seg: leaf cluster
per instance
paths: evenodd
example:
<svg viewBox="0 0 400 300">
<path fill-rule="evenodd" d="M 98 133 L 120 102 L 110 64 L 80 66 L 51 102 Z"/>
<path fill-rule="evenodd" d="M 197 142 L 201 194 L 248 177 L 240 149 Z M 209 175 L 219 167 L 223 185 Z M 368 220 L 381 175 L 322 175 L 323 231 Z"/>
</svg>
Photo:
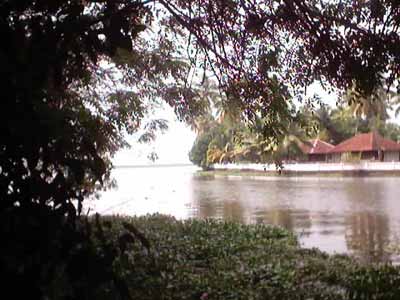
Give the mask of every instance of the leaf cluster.
<svg viewBox="0 0 400 300">
<path fill-rule="evenodd" d="M 345 256 L 331 256 L 314 249 L 301 249 L 294 235 L 283 229 L 264 225 L 244 225 L 236 223 L 213 220 L 196 220 L 178 221 L 169 217 L 156 215 L 138 218 L 111 217 L 102 221 L 108 224 L 104 234 L 115 248 L 118 243 L 119 238 L 130 225 L 146 237 L 148 244 L 146 248 L 139 238 L 135 238 L 125 252 L 132 264 L 122 261 L 113 266 L 123 277 L 133 298 L 148 299 L 231 299 L 335 299 L 351 300 L 372 299 L 397 299 L 399 295 L 399 268 L 391 265 L 363 265 Z"/>
</svg>

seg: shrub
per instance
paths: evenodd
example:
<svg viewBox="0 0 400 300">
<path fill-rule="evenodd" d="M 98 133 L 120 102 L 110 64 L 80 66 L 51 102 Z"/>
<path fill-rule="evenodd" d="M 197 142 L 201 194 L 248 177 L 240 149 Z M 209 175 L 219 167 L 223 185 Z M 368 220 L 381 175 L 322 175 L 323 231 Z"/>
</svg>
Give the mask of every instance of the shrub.
<svg viewBox="0 0 400 300">
<path fill-rule="evenodd" d="M 181 221 L 165 216 L 155 215 L 143 217 L 108 217 L 104 219 L 105 229 L 104 233 L 116 249 L 120 249 L 121 239 L 127 232 L 134 232 L 134 238 L 114 264 L 115 271 L 126 283 L 131 297 L 139 299 L 317 299 L 386 299 L 400 299 L 400 268 L 389 265 L 363 265 L 346 256 L 330 256 L 315 249 L 301 249 L 295 236 L 284 229 L 262 225 L 244 225 L 236 223 L 211 220 L 193 220 Z"/>
</svg>

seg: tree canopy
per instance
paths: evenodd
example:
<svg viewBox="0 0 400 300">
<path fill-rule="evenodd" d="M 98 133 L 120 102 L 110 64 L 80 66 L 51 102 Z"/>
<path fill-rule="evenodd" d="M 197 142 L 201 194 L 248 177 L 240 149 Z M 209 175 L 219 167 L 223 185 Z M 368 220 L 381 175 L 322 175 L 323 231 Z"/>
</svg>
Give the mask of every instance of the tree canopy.
<svg viewBox="0 0 400 300">
<path fill-rule="evenodd" d="M 195 164 L 206 169 L 214 164 L 231 162 L 270 163 L 274 163 L 278 166 L 284 162 L 289 162 L 293 159 L 297 161 L 306 157 L 301 148 L 311 140 L 318 139 L 336 145 L 360 133 L 366 133 L 377 130 L 382 136 L 400 142 L 400 126 L 381 116 L 387 115 L 389 110 L 393 110 L 394 103 L 387 103 L 383 106 L 381 100 L 376 99 L 376 102 L 369 103 L 368 115 L 358 115 L 358 106 L 354 105 L 355 98 L 349 103 L 345 97 L 342 104 L 335 108 L 324 105 L 314 107 L 304 106 L 290 112 L 288 120 L 282 120 L 283 131 L 277 140 L 265 135 L 263 123 L 259 119 L 254 126 L 249 127 L 241 119 L 234 123 L 217 118 L 208 120 L 207 131 L 199 131 L 189 156 L 190 160 Z M 383 111 L 373 108 L 374 103 L 379 108 L 384 107 Z"/>
<path fill-rule="evenodd" d="M 110 156 L 124 144 L 123 132 L 133 133 L 140 125 L 151 131 L 166 126 L 161 120 L 145 125 L 141 122 L 154 105 L 163 100 L 173 107 L 180 118 L 186 121 L 203 111 L 204 105 L 192 82 L 201 77 L 200 70 L 205 74 L 211 72 L 218 78 L 220 90 L 226 94 L 228 106 L 235 100 L 247 121 L 254 123 L 261 118 L 267 135 L 278 136 L 282 131 L 282 118 L 290 118 L 284 113 L 288 99 L 301 95 L 300 90 L 316 80 L 340 88 L 349 88 L 355 85 L 360 93 L 371 93 L 385 81 L 386 85 L 397 85 L 399 64 L 399 33 L 400 11 L 396 1 L 287 1 L 283 0 L 245 1 L 127 1 L 6 1 L 1 4 L 0 27 L 4 42 L 0 48 L 1 76 L 3 87 L 3 108 L 1 112 L 1 133 L 3 138 L 0 156 L 2 170 L 0 179 L 3 207 L 14 206 L 21 194 L 30 201 L 62 207 L 64 213 L 73 209 L 69 199 L 81 200 L 92 191 L 96 182 L 105 182 L 110 171 Z M 155 135 L 150 133 L 142 139 L 147 140 Z"/>
</svg>

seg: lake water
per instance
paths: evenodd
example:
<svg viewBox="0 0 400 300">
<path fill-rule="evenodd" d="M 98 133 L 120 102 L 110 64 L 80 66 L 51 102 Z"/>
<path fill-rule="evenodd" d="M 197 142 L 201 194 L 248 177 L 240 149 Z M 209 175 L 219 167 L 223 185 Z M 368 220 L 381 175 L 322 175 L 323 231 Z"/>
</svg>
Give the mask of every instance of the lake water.
<svg viewBox="0 0 400 300">
<path fill-rule="evenodd" d="M 349 253 L 364 261 L 384 262 L 389 261 L 400 264 L 400 177 L 359 177 L 355 178 L 301 177 L 296 178 L 278 177 L 266 177 L 261 180 L 226 178 L 204 179 L 192 175 L 198 169 L 191 167 L 125 168 L 114 169 L 113 174 L 119 188 L 102 193 L 100 199 L 89 203 L 91 210 L 103 214 L 141 215 L 149 213 L 160 213 L 172 215 L 179 219 L 194 218 L 214 218 L 239 221 L 247 224 L 254 223 L 263 223 L 281 226 L 297 233 L 303 247 L 316 247 L 330 253 Z"/>
</svg>

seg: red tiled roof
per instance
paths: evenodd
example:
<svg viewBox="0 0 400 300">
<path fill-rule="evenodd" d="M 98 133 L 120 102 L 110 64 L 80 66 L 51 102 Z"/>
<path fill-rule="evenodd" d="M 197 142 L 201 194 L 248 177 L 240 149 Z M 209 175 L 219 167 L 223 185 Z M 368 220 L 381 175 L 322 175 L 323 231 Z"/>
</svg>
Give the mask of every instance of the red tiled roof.
<svg viewBox="0 0 400 300">
<path fill-rule="evenodd" d="M 386 139 L 381 136 L 376 132 L 369 132 L 371 133 L 360 134 L 342 142 L 329 151 L 332 153 L 338 153 L 349 152 L 356 151 L 354 152 L 376 151 L 380 150 L 387 151 L 393 151 L 400 150 L 400 144 L 388 139 Z"/>
<path fill-rule="evenodd" d="M 311 140 L 307 142 L 302 144 L 301 149 L 303 153 L 308 154 L 325 154 L 329 152 L 330 150 L 334 148 L 334 145 L 332 145 L 324 141 L 317 139 L 313 140 Z"/>
</svg>

